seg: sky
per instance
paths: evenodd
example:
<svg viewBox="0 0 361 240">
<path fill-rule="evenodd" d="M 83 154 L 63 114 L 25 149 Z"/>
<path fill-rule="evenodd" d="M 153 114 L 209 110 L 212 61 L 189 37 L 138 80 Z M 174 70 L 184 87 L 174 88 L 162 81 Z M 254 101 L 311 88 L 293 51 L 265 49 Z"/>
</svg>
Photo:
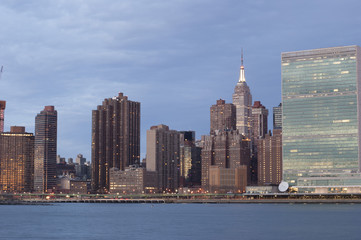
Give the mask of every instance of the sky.
<svg viewBox="0 0 361 240">
<path fill-rule="evenodd" d="M 122 91 L 130 100 L 141 102 L 141 158 L 146 156 L 146 130 L 155 125 L 164 124 L 175 130 L 195 130 L 197 139 L 209 133 L 209 107 L 221 98 L 231 103 L 234 88 L 238 80 L 241 61 L 241 49 L 243 48 L 246 80 L 251 90 L 254 101 L 258 100 L 269 109 L 272 117 L 272 108 L 281 102 L 281 52 L 350 45 L 361 45 L 361 0 L 332 1 L 328 0 L 305 0 L 301 1 L 283 0 L 170 0 L 166 1 L 154 0 L 71 0 L 1 0 L 0 5 L 0 65 L 4 66 L 0 82 L 0 99 L 8 101 L 5 113 L 5 131 L 9 131 L 10 126 L 25 126 L 28 132 L 34 132 L 35 117 L 46 105 L 54 105 L 58 113 L 58 154 L 66 158 L 74 158 L 81 152 L 89 161 L 91 157 L 91 111 L 105 99 L 115 96 Z M 272 128 L 271 116 L 268 128 Z"/>
</svg>

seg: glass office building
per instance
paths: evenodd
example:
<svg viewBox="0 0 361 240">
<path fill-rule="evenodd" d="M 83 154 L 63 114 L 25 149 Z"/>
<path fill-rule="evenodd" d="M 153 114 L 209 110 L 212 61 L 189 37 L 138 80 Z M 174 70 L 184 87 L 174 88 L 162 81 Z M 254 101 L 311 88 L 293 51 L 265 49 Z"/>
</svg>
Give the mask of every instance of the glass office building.
<svg viewBox="0 0 361 240">
<path fill-rule="evenodd" d="M 282 53 L 282 73 L 283 141 L 283 179 L 293 186 L 310 190 L 310 186 L 317 187 L 328 187 L 328 191 L 344 190 L 348 187 L 361 186 L 360 163 L 360 110 L 360 85 L 361 81 L 360 74 L 360 48 L 356 46 L 348 46 Z"/>
</svg>

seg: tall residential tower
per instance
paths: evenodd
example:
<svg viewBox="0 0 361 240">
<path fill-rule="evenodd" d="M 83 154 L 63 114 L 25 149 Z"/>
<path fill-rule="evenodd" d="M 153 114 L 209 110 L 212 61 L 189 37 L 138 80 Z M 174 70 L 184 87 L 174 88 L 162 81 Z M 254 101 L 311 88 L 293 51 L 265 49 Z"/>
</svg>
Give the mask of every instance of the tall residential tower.
<svg viewBox="0 0 361 240">
<path fill-rule="evenodd" d="M 130 165 L 136 164 L 140 164 L 140 103 L 128 100 L 128 97 L 123 95 L 123 93 L 119 93 L 118 97 L 109 98 L 104 100 L 102 105 L 99 105 L 96 110 L 92 111 L 92 190 L 98 192 L 105 192 L 109 191 L 109 170 L 113 167 L 123 170 Z"/>
<path fill-rule="evenodd" d="M 156 172 L 157 176 L 157 180 L 158 190 L 162 192 L 174 191 L 179 188 L 180 164 L 180 132 L 174 130 L 170 130 L 168 126 L 162 124 L 157 126 L 152 126 L 147 132 L 147 148 L 146 165 L 147 171 L 152 172 Z"/>
<path fill-rule="evenodd" d="M 25 133 L 25 127 L 12 126 L 10 132 L 6 132 L 0 133 L 0 191 L 9 192 L 28 192 L 32 190 L 34 186 L 34 137 L 32 133 Z"/>
<path fill-rule="evenodd" d="M 35 141 L 34 174 L 34 190 L 38 192 L 51 192 L 55 190 L 57 185 L 56 178 L 56 167 L 57 145 L 57 112 L 54 108 L 54 106 L 45 106 L 44 110 L 37 114 L 35 121 Z"/>
<path fill-rule="evenodd" d="M 225 103 L 225 100 L 219 99 L 216 105 L 212 105 L 210 109 L 210 133 L 215 135 L 215 131 L 220 130 L 236 130 L 236 109 L 234 105 L 230 103 Z"/>
<path fill-rule="evenodd" d="M 255 101 L 253 106 L 252 107 L 252 118 L 251 122 L 252 130 L 252 141 L 256 141 L 256 139 L 263 138 L 267 134 L 268 128 L 268 109 L 267 109 L 262 105 L 260 101 Z"/>
</svg>

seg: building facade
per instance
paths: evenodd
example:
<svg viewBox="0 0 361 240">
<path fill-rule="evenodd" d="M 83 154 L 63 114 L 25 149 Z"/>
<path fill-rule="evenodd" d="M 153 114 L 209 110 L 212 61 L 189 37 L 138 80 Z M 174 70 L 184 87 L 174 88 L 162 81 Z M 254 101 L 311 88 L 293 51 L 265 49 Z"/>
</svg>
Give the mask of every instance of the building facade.
<svg viewBox="0 0 361 240">
<path fill-rule="evenodd" d="M 33 190 L 34 176 L 34 137 L 32 133 L 25 133 L 25 127 L 16 127 L 11 127 L 11 131 L 0 133 L 0 191 L 5 192 L 29 192 Z"/>
<path fill-rule="evenodd" d="M 243 53 L 242 56 L 242 63 L 240 69 L 240 76 L 236 86 L 235 87 L 233 97 L 233 104 L 236 108 L 236 129 L 242 134 L 248 138 L 251 138 L 251 125 L 252 109 L 251 111 L 252 105 L 252 96 L 249 88 L 246 82 L 244 69 L 243 62 Z"/>
<path fill-rule="evenodd" d="M 251 173 L 250 179 L 251 177 L 251 185 L 256 185 L 258 181 L 258 174 L 257 143 L 258 139 L 262 139 L 267 134 L 268 128 L 268 110 L 262 105 L 260 101 L 255 101 L 252 107 L 251 128 L 251 164 L 250 169 L 251 167 L 250 175 Z"/>
<path fill-rule="evenodd" d="M 157 172 L 157 178 L 158 190 L 161 192 L 173 192 L 179 188 L 180 164 L 180 133 L 174 130 L 170 130 L 168 126 L 162 124 L 157 126 L 152 126 L 147 132 L 147 145 L 146 168 L 148 172 Z"/>
<path fill-rule="evenodd" d="M 256 139 L 263 138 L 267 134 L 268 130 L 268 109 L 267 109 L 262 105 L 260 101 L 255 101 L 253 106 L 252 107 L 252 119 L 251 123 L 252 129 L 252 141 L 256 141 Z"/>
<path fill-rule="evenodd" d="M 180 169 L 179 174 L 180 172 L 180 183 L 179 183 L 181 187 L 186 187 L 201 186 L 201 152 L 202 148 L 195 145 L 195 131 L 180 131 Z"/>
<path fill-rule="evenodd" d="M 110 192 L 114 194 L 114 193 L 125 194 L 139 194 L 144 193 L 145 183 L 145 169 L 132 165 L 134 166 L 126 167 L 124 171 L 114 168 L 110 169 Z"/>
<path fill-rule="evenodd" d="M 86 158 L 84 158 L 82 154 L 78 154 L 75 161 L 76 164 L 83 165 L 86 163 Z"/>
<path fill-rule="evenodd" d="M 128 97 L 123 95 L 121 92 L 117 97 L 115 97 L 103 100 L 103 104 L 98 106 L 97 109 L 92 111 L 92 190 L 96 192 L 105 192 L 109 191 L 109 170 L 113 167 L 123 170 L 130 165 L 136 164 L 140 164 L 140 103 L 128 100 Z"/>
<path fill-rule="evenodd" d="M 57 112 L 53 106 L 45 106 L 44 110 L 37 114 L 35 121 L 35 134 L 34 167 L 34 190 L 37 192 L 51 192 L 55 191 L 57 186 L 56 175 L 57 144 Z"/>
<path fill-rule="evenodd" d="M 273 129 L 282 129 L 282 103 L 280 103 L 277 107 L 273 107 Z"/>
<path fill-rule="evenodd" d="M 75 168 L 76 176 L 79 178 L 84 180 L 91 179 L 91 165 L 86 162 L 86 158 L 81 154 L 78 154 L 75 160 Z"/>
<path fill-rule="evenodd" d="M 283 178 L 292 186 L 297 186 L 299 190 L 315 186 L 333 189 L 356 185 L 361 185 L 360 170 L 360 134 L 361 120 L 360 116 L 361 92 L 360 58 L 361 51 L 358 46 L 348 46 L 282 53 L 282 101 L 283 121 L 282 125 L 283 163 Z"/>
<path fill-rule="evenodd" d="M 216 130 L 235 130 L 236 128 L 236 107 L 232 104 L 228 103 L 226 105 L 225 100 L 219 99 L 216 105 L 212 105 L 210 109 L 210 134 L 214 134 Z"/>
<path fill-rule="evenodd" d="M 222 193 L 226 193 L 230 192 L 237 193 L 241 193 L 245 192 L 247 184 L 247 173 L 248 169 L 246 165 L 241 165 L 235 168 L 227 168 L 216 166 L 211 166 L 209 170 L 209 188 L 211 192 Z"/>
<path fill-rule="evenodd" d="M 271 133 L 264 135 L 266 136 L 262 139 L 257 140 L 257 149 L 258 171 L 258 185 L 264 186 L 267 185 L 277 185 L 281 182 L 282 178 L 282 132 L 278 129 L 274 129 L 272 137 Z"/>
<path fill-rule="evenodd" d="M 246 168 L 250 170 L 250 140 L 246 138 L 236 130 L 231 131 L 220 131 L 213 135 L 206 136 L 202 136 L 204 142 L 202 152 L 202 188 L 209 189 L 210 185 L 210 177 L 209 173 L 211 166 L 217 166 L 223 168 L 229 169 L 233 169 L 237 168 L 242 165 L 246 166 Z M 251 174 L 248 171 L 247 178 L 248 180 Z"/>
<path fill-rule="evenodd" d="M 58 190 L 60 193 L 75 194 L 88 194 L 90 189 L 90 182 L 77 179 L 72 179 L 71 177 L 67 176 L 62 176 L 58 178 Z"/>
</svg>

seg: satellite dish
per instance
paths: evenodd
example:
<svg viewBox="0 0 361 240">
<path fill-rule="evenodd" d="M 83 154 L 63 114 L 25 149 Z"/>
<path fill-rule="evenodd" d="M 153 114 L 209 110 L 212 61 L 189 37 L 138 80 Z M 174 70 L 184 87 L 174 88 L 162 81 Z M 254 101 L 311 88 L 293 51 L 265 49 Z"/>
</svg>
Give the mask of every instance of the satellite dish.
<svg viewBox="0 0 361 240">
<path fill-rule="evenodd" d="M 289 184 L 287 182 L 283 181 L 279 184 L 278 189 L 280 192 L 284 192 L 288 190 L 289 186 Z"/>
</svg>

